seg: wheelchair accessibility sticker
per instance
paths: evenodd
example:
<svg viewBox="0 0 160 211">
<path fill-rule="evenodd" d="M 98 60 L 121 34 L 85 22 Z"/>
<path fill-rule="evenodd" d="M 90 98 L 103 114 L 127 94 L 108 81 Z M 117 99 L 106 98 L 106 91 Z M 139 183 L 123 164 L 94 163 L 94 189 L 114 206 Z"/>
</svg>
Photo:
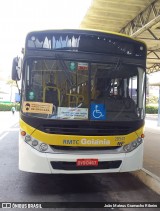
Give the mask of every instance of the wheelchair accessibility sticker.
<svg viewBox="0 0 160 211">
<path fill-rule="evenodd" d="M 103 104 L 91 104 L 91 120 L 106 120 L 106 112 L 105 105 Z"/>
</svg>

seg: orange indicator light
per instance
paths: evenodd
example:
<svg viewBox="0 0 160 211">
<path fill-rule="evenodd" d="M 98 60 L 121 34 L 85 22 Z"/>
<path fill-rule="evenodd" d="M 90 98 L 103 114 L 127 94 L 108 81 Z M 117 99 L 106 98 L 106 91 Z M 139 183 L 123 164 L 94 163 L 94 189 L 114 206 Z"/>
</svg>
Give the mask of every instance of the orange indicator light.
<svg viewBox="0 0 160 211">
<path fill-rule="evenodd" d="M 21 135 L 24 136 L 26 135 L 26 132 L 25 131 L 21 131 Z"/>
</svg>

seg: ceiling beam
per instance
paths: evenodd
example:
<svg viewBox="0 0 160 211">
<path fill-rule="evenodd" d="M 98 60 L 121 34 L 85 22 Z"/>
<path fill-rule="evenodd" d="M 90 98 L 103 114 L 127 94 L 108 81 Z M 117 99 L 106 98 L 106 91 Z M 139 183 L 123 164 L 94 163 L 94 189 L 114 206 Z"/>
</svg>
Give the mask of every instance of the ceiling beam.
<svg viewBox="0 0 160 211">
<path fill-rule="evenodd" d="M 149 29 L 153 26 L 160 21 L 160 4 L 159 6 L 160 1 L 158 0 L 156 0 L 150 4 L 146 9 L 139 14 L 131 21 L 124 27 L 120 30 L 120 33 L 122 33 L 130 35 L 132 37 L 136 37 L 145 31 Z"/>
<path fill-rule="evenodd" d="M 140 40 L 141 39 L 139 35 L 140 35 L 147 30 L 154 40 L 159 42 L 159 37 L 156 36 L 154 32 L 153 34 L 152 27 L 155 31 L 159 25 L 160 19 L 160 0 L 155 0 L 143 11 L 140 13 L 131 21 L 124 27 L 120 30 L 120 33 L 126 34 L 132 36 L 130 37 L 136 38 L 139 36 Z M 148 75 L 149 74 L 151 73 L 160 71 L 160 58 L 156 51 L 160 49 L 160 45 L 159 43 L 155 43 L 154 46 L 150 47 L 148 46 L 147 70 Z M 149 59 L 149 54 L 152 53 L 153 53 L 156 58 L 150 57 Z M 145 36 L 143 35 L 142 35 L 143 37 Z"/>
</svg>

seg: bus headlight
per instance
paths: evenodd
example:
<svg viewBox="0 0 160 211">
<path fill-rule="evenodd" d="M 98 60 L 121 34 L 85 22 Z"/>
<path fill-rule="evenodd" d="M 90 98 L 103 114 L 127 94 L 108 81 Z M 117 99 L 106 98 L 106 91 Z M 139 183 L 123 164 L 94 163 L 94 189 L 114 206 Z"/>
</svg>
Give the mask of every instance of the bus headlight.
<svg viewBox="0 0 160 211">
<path fill-rule="evenodd" d="M 139 137 L 137 139 L 129 144 L 123 146 L 124 153 L 125 152 L 127 152 L 125 153 L 130 152 L 137 148 L 143 141 L 143 139 Z"/>
<path fill-rule="evenodd" d="M 39 147 L 40 151 L 44 152 L 45 151 L 48 149 L 48 145 L 44 143 L 41 143 Z"/>
<path fill-rule="evenodd" d="M 25 138 L 26 143 L 27 142 L 31 141 L 31 136 L 30 135 L 26 135 Z"/>
<path fill-rule="evenodd" d="M 52 152 L 53 154 L 53 151 L 48 144 L 46 144 L 40 141 L 35 139 L 31 136 L 27 134 L 26 135 L 24 138 L 24 141 L 28 144 L 35 149 L 40 152 L 50 152 L 51 153 Z"/>
<path fill-rule="evenodd" d="M 38 145 L 38 141 L 37 140 L 33 140 L 32 142 L 32 146 L 34 146 L 34 147 Z"/>
</svg>

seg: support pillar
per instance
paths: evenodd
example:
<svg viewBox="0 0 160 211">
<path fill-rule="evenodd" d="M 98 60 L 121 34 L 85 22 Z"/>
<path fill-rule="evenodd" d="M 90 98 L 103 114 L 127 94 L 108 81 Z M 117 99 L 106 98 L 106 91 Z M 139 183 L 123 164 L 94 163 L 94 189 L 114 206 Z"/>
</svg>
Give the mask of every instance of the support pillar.
<svg viewBox="0 0 160 211">
<path fill-rule="evenodd" d="M 159 93 L 158 106 L 158 126 L 160 126 L 160 85 L 159 87 Z"/>
</svg>

